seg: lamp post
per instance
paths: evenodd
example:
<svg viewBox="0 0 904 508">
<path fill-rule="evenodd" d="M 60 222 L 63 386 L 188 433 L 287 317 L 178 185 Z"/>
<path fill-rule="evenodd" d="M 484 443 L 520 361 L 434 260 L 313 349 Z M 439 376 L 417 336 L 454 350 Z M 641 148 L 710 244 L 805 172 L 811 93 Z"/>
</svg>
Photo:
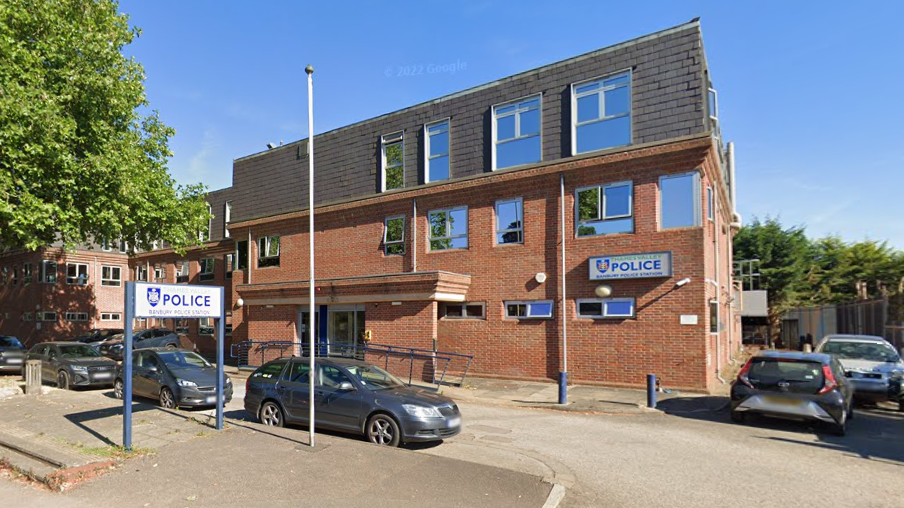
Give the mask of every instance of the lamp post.
<svg viewBox="0 0 904 508">
<path fill-rule="evenodd" d="M 309 182 L 309 265 L 310 269 L 309 284 L 309 328 L 308 332 L 309 344 L 309 371 L 311 375 L 311 388 L 309 392 L 309 434 L 310 448 L 315 446 L 315 419 L 313 382 L 315 370 L 315 341 L 314 337 L 316 332 L 315 324 L 315 285 L 314 246 L 314 138 L 313 115 L 313 84 L 312 80 L 313 68 L 309 63 L 305 69 L 307 76 L 308 100 L 308 135 Z"/>
</svg>

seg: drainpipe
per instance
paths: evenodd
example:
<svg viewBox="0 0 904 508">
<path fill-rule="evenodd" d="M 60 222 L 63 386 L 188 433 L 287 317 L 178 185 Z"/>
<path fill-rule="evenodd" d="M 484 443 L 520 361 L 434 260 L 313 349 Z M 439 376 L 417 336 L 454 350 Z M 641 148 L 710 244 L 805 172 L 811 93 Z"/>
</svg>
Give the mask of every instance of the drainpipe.
<svg viewBox="0 0 904 508">
<path fill-rule="evenodd" d="M 92 282 L 94 297 L 94 308 L 92 313 L 91 322 L 91 327 L 96 328 L 99 326 L 96 320 L 97 319 L 96 314 L 97 312 L 96 303 L 98 300 L 98 291 L 97 282 L 100 280 L 97 273 L 98 267 L 98 261 L 96 256 L 93 257 L 95 272 L 95 276 Z"/>
<path fill-rule="evenodd" d="M 716 204 L 717 200 L 714 195 L 713 205 L 716 210 L 713 210 L 714 226 L 715 265 L 716 271 L 715 275 L 716 283 L 716 295 L 715 299 L 717 304 L 716 308 L 717 316 L 717 322 L 721 323 L 721 282 L 720 277 L 721 269 L 719 251 L 719 213 L 717 213 L 718 207 Z M 728 384 L 721 376 L 722 364 L 721 349 L 721 332 L 717 327 L 716 344 L 717 361 L 716 378 L 723 384 Z"/>
<path fill-rule="evenodd" d="M 561 289 L 562 304 L 561 308 L 562 332 L 562 355 L 563 361 L 562 370 L 559 376 L 559 404 L 567 404 L 567 325 L 566 302 L 566 253 L 565 240 L 566 236 L 565 219 L 565 213 L 564 174 L 560 174 L 561 226 L 562 243 Z"/>
<path fill-rule="evenodd" d="M 248 230 L 247 264 L 246 268 L 245 270 L 247 274 L 247 284 L 251 284 L 251 280 L 252 248 L 252 232 L 250 226 Z"/>
<path fill-rule="evenodd" d="M 412 246 L 412 254 L 413 258 L 412 265 L 412 273 L 417 272 L 417 208 L 416 199 L 412 199 L 413 207 L 412 223 L 413 227 Z"/>
</svg>

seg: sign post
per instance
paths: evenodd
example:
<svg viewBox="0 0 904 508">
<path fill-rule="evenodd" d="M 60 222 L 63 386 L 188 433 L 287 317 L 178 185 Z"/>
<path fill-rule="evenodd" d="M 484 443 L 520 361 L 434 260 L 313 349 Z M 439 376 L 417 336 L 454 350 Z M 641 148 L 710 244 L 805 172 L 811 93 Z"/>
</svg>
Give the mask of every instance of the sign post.
<svg viewBox="0 0 904 508">
<path fill-rule="evenodd" d="M 217 330 L 217 381 L 216 428 L 221 431 L 223 427 L 224 356 L 225 308 L 224 291 L 223 287 L 176 284 L 161 284 L 142 282 L 126 282 L 125 301 L 125 325 L 123 345 L 123 447 L 130 452 L 132 447 L 132 378 L 133 368 L 132 356 L 133 344 L 133 319 L 138 318 L 176 319 L 183 318 L 214 318 L 218 319 Z"/>
</svg>

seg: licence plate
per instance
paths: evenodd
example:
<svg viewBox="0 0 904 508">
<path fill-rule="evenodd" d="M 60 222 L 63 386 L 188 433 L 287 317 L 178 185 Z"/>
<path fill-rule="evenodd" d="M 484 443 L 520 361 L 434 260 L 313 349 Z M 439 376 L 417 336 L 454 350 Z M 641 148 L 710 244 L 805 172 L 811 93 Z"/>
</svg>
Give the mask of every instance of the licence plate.
<svg viewBox="0 0 904 508">
<path fill-rule="evenodd" d="M 780 397 L 765 396 L 764 400 L 768 403 L 787 406 L 797 406 L 801 405 L 801 401 L 797 399 Z"/>
<path fill-rule="evenodd" d="M 457 417 L 450 418 L 447 422 L 447 427 L 450 428 L 454 428 L 460 426 L 461 422 L 461 420 L 460 416 L 455 416 Z"/>
<path fill-rule="evenodd" d="M 208 404 L 212 404 L 216 403 L 216 396 L 208 396 L 207 398 L 206 396 L 205 402 Z"/>
<path fill-rule="evenodd" d="M 108 372 L 99 372 L 94 374 L 94 379 L 108 379 L 112 377 L 112 373 Z"/>
<path fill-rule="evenodd" d="M 7 360 L 8 365 L 9 364 L 22 364 L 23 362 L 23 360 L 19 358 L 11 358 Z"/>
</svg>

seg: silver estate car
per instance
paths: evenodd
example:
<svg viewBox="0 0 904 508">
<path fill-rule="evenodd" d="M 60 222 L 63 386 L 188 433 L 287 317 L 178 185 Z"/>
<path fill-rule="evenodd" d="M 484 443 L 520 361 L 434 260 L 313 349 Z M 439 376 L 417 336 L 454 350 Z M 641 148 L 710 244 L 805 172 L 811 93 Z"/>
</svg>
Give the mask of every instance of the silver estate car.
<svg viewBox="0 0 904 508">
<path fill-rule="evenodd" d="M 854 395 L 856 399 L 871 402 L 890 401 L 897 402 L 900 411 L 904 412 L 904 364 L 898 351 L 881 337 L 865 335 L 828 335 L 817 345 L 816 352 L 833 355 L 843 366 L 846 377 L 850 379 L 854 387 Z"/>
</svg>

